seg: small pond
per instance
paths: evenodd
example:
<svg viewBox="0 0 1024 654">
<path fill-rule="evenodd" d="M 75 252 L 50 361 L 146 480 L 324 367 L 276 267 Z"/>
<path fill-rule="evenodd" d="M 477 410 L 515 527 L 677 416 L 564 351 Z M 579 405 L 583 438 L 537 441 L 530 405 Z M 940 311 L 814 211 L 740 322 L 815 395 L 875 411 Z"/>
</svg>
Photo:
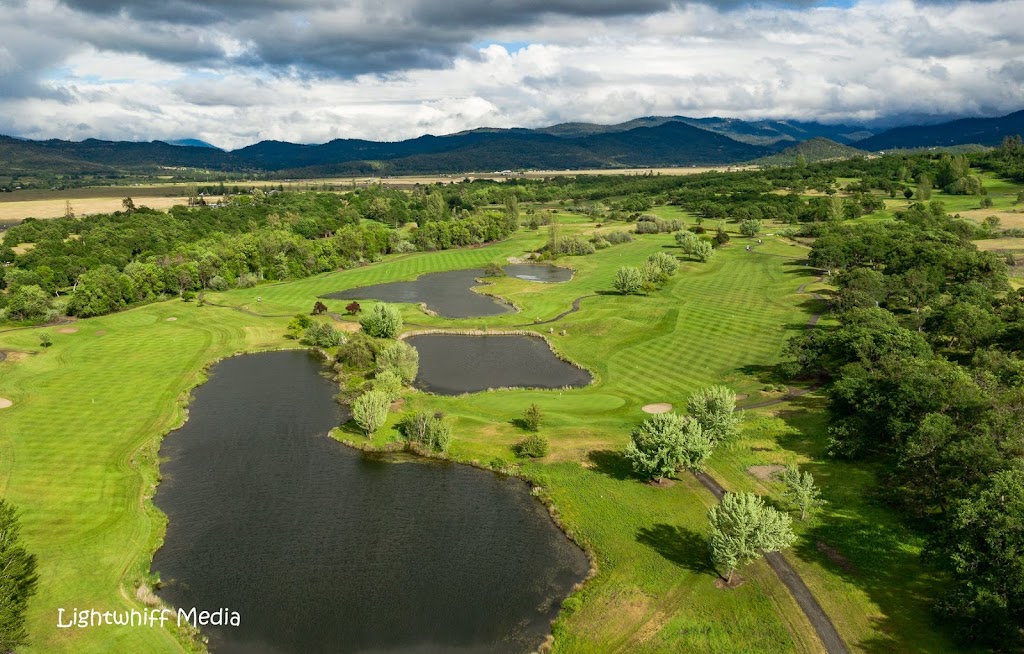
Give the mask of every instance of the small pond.
<svg viewBox="0 0 1024 654">
<path fill-rule="evenodd" d="M 356 288 L 321 296 L 326 299 L 362 300 L 369 299 L 387 302 L 408 303 L 424 303 L 427 308 L 441 316 L 451 318 L 462 318 L 498 315 L 515 311 L 513 307 L 490 296 L 476 292 L 470 289 L 487 284 L 475 281 L 483 276 L 484 269 L 467 269 L 425 274 L 412 281 L 384 283 Z"/>
<path fill-rule="evenodd" d="M 560 388 L 567 386 L 586 386 L 592 379 L 588 372 L 556 357 L 542 338 L 520 335 L 491 335 L 483 336 L 448 334 L 426 334 L 407 338 L 407 342 L 418 350 L 420 363 L 416 385 L 427 391 L 444 395 L 453 395 L 505 387 Z"/>
<path fill-rule="evenodd" d="M 552 283 L 568 281 L 572 279 L 573 271 L 568 268 L 547 264 L 509 264 L 504 267 L 504 270 L 507 275 L 521 279 L 538 282 Z"/>
<path fill-rule="evenodd" d="M 166 436 L 161 451 L 163 478 L 154 501 L 170 518 L 165 542 L 151 564 L 165 583 L 159 594 L 174 606 L 212 610 L 225 606 L 241 615 L 240 627 L 204 627 L 214 654 L 242 654 L 397 652 L 406 653 L 529 652 L 543 641 L 560 604 L 589 568 L 585 555 L 558 530 L 523 481 L 460 465 L 401 458 L 401 464 L 364 455 L 330 439 L 326 433 L 344 417 L 334 399 L 335 385 L 319 375 L 320 363 L 303 351 L 253 354 L 224 360 L 213 368 L 208 382 L 196 389 L 185 427 Z"/>
</svg>

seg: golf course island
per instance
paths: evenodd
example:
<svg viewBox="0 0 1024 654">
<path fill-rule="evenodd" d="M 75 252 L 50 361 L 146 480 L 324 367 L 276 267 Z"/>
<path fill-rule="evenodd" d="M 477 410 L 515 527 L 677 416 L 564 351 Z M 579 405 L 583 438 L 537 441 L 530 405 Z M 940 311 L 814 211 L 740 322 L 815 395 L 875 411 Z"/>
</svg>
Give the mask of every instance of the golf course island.
<svg viewBox="0 0 1024 654">
<path fill-rule="evenodd" d="M 3 231 L 4 280 L 0 332 L 0 525 L 0 589 L 0 650 L 27 654 L 319 652 L 981 652 L 1020 642 L 1023 594 L 1021 566 L 1024 290 L 1020 254 L 1021 149 L 1018 142 L 967 154 L 916 152 L 698 174 L 603 174 L 291 191 L 255 181 L 209 205 L 148 209 L 142 199 L 111 213 L 24 221 Z M 1001 224 L 974 212 L 985 198 L 1005 217 Z"/>
</svg>

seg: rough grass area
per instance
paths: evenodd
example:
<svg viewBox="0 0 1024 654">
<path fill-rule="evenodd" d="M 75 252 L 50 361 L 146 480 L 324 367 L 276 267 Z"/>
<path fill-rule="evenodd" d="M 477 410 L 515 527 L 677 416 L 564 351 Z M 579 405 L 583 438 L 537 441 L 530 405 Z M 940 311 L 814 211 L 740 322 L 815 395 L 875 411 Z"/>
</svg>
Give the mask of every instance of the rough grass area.
<svg viewBox="0 0 1024 654">
<path fill-rule="evenodd" d="M 764 391 L 788 335 L 804 328 L 817 303 L 795 290 L 817 276 L 801 262 L 807 249 L 769 237 L 751 252 L 734 242 L 707 264 L 684 262 L 670 285 L 648 296 L 625 297 L 609 293 L 616 268 L 640 263 L 653 251 L 678 252 L 670 235 L 651 235 L 589 255 L 560 260 L 578 271 L 571 282 L 544 285 L 506 277 L 483 289 L 513 301 L 523 311 L 485 319 L 450 320 L 427 315 L 411 304 L 402 308 L 408 327 L 507 328 L 555 318 L 582 296 L 580 310 L 537 330 L 548 335 L 557 351 L 596 373 L 594 385 L 568 391 L 502 391 L 446 399 L 415 392 L 406 396 L 405 409 L 442 409 L 454 417 L 453 457 L 506 466 L 513 461 L 511 446 L 526 436 L 517 421 L 532 402 L 545 414 L 540 433 L 551 441 L 551 454 L 522 468 L 554 503 L 566 528 L 595 554 L 599 573 L 567 606 L 556 627 L 555 652 L 812 652 L 820 649 L 809 624 L 775 576 L 761 563 L 742 571 L 747 582 L 735 589 L 717 589 L 706 551 L 706 512 L 714 498 L 686 475 L 672 486 L 652 487 L 632 477 L 619 454 L 647 402 L 665 401 L 682 410 L 688 394 L 706 384 L 727 383 L 752 403 L 774 396 Z M 183 646 L 160 629 L 57 630 L 56 607 L 142 608 L 137 589 L 162 531 L 163 519 L 145 500 L 155 486 L 157 439 L 185 417 L 180 405 L 209 362 L 234 352 L 293 344 L 282 336 L 292 314 L 310 311 L 318 295 L 361 285 L 408 279 L 425 272 L 484 266 L 535 248 L 545 240 L 542 232 L 523 232 L 504 243 L 481 248 L 397 256 L 381 264 L 290 282 L 207 296 L 219 306 L 172 301 L 77 323 L 78 334 L 62 334 L 52 327 L 53 347 L 41 349 L 37 329 L 0 332 L 0 348 L 34 353 L 19 360 L 0 362 L 0 395 L 13 401 L 0 420 L 0 493 L 23 511 L 27 546 L 40 557 L 41 592 L 31 603 L 30 628 L 36 642 L 25 652 L 174 652 Z M 820 407 L 810 404 L 787 408 L 794 416 L 747 416 L 746 440 L 772 450 L 743 457 L 731 449 L 715 457 L 711 472 L 731 488 L 760 483 L 745 471 L 749 465 L 803 461 L 826 485 L 831 505 L 820 521 L 810 525 L 791 557 L 853 648 L 863 651 L 952 651 L 930 624 L 927 603 L 930 581 L 914 556 L 919 544 L 865 498 L 872 472 L 824 459 Z M 858 574 L 840 570 L 812 543 L 818 538 L 851 563 Z M 394 440 L 395 413 L 373 442 Z M 564 231 L 589 232 L 592 228 L 573 218 Z M 343 313 L 346 301 L 326 301 L 331 311 Z"/>
</svg>

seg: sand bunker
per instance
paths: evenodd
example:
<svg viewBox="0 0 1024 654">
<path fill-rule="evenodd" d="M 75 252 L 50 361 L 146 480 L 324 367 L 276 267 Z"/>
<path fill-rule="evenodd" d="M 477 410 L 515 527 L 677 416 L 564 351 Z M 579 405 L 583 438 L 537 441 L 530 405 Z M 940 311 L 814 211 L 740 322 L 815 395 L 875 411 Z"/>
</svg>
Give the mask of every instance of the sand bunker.
<svg viewBox="0 0 1024 654">
<path fill-rule="evenodd" d="M 0 409 L 3 409 L 11 407 L 14 403 L 10 400 L 5 398 L 0 398 Z"/>
<path fill-rule="evenodd" d="M 95 333 L 95 335 L 100 336 L 107 334 L 107 331 L 105 330 L 97 330 Z"/>
<path fill-rule="evenodd" d="M 79 332 L 78 328 L 72 327 L 64 327 L 66 328 L 61 328 L 57 330 L 58 333 L 65 334 L 73 334 Z"/>
<path fill-rule="evenodd" d="M 773 475 L 783 472 L 786 468 L 781 465 L 774 464 L 770 465 L 751 466 L 746 470 L 753 476 L 762 481 L 771 481 Z"/>
<path fill-rule="evenodd" d="M 22 360 L 26 358 L 28 354 L 24 352 L 7 350 L 8 351 L 0 351 L 0 361 L 5 361 L 14 362 Z"/>
<path fill-rule="evenodd" d="M 168 317 L 166 320 L 166 321 L 171 322 L 175 321 L 178 319 L 175 317 Z"/>
<path fill-rule="evenodd" d="M 672 404 L 666 403 L 656 403 L 652 404 L 649 404 L 642 407 L 642 411 L 649 414 L 659 414 L 671 411 L 673 407 Z"/>
</svg>

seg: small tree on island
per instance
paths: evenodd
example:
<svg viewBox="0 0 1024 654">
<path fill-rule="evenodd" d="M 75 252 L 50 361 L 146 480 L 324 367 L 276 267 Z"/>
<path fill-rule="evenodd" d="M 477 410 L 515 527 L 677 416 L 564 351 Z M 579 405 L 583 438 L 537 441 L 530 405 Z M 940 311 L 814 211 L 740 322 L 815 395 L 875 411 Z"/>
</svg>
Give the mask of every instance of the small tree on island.
<svg viewBox="0 0 1024 654">
<path fill-rule="evenodd" d="M 385 392 L 376 389 L 368 391 L 356 399 L 352 404 L 352 412 L 354 421 L 365 433 L 368 438 L 386 422 L 391 400 Z"/>
<path fill-rule="evenodd" d="M 736 397 L 735 393 L 725 386 L 712 386 L 697 390 L 687 400 L 687 411 L 700 425 L 704 433 L 717 444 L 730 439 L 735 433 L 742 419 L 742 415 L 735 411 L 735 405 Z"/>
<path fill-rule="evenodd" d="M 533 403 L 525 410 L 523 421 L 527 430 L 535 432 L 539 430 L 543 417 L 540 407 L 535 403 Z"/>
<path fill-rule="evenodd" d="M 394 338 L 402 330 L 402 318 L 400 312 L 394 307 L 378 302 L 370 312 L 362 317 L 359 322 L 363 330 L 371 336 L 379 338 Z"/>
<path fill-rule="evenodd" d="M 624 455 L 632 463 L 634 471 L 643 477 L 656 481 L 673 474 L 682 466 L 692 470 L 701 470 L 705 462 L 713 450 L 713 442 L 703 434 L 699 424 L 690 418 L 673 413 L 665 413 L 651 416 L 631 432 L 631 441 L 626 447 Z"/>
<path fill-rule="evenodd" d="M 417 377 L 419 360 L 418 351 L 413 347 L 403 341 L 396 341 L 386 347 L 377 354 L 376 363 L 379 371 L 391 370 L 398 374 L 405 383 L 410 383 Z"/>
<path fill-rule="evenodd" d="M 631 266 L 623 266 L 618 269 L 614 278 L 613 283 L 614 288 L 620 293 L 625 294 L 630 294 L 637 293 L 642 287 L 644 280 L 643 274 L 638 268 Z"/>
<path fill-rule="evenodd" d="M 357 301 L 353 301 L 345 307 L 346 311 L 349 315 L 358 315 L 361 311 L 361 305 Z"/>
<path fill-rule="evenodd" d="M 20 527 L 15 509 L 0 497 L 0 652 L 12 652 L 17 648 L 28 644 L 28 632 L 25 624 L 28 601 L 36 593 L 38 581 L 35 556 L 27 552 L 21 542 L 20 535 Z"/>
<path fill-rule="evenodd" d="M 782 475 L 782 480 L 785 485 L 784 496 L 800 513 L 800 520 L 804 522 L 810 512 L 826 503 L 820 496 L 820 491 L 816 485 L 812 473 L 805 471 L 800 471 L 797 466 L 788 466 Z"/>
<path fill-rule="evenodd" d="M 40 345 L 45 348 L 52 346 L 52 338 L 49 333 L 44 332 L 40 336 Z"/>
<path fill-rule="evenodd" d="M 726 493 L 720 504 L 710 509 L 708 515 L 710 526 L 709 549 L 714 564 L 727 583 L 731 583 L 736 569 L 757 560 L 766 552 L 780 551 L 790 546 L 795 540 L 790 517 L 766 505 L 761 497 L 751 493 Z"/>
</svg>

